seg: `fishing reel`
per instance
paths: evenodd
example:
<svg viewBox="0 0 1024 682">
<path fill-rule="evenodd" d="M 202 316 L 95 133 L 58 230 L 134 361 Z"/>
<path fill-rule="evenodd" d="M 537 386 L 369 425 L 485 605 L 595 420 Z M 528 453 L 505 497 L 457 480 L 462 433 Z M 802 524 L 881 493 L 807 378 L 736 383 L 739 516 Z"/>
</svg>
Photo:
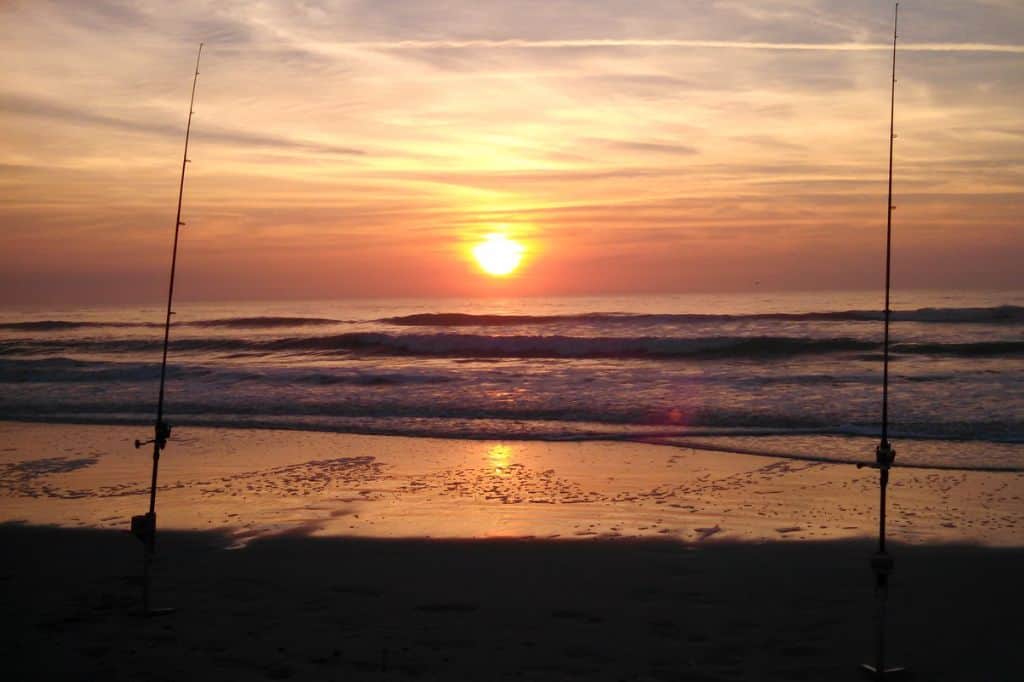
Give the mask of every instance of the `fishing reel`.
<svg viewBox="0 0 1024 682">
<path fill-rule="evenodd" d="M 883 440 L 876 448 L 876 459 L 875 463 L 857 463 L 857 468 L 872 468 L 882 470 L 887 470 L 891 468 L 895 459 L 895 451 L 888 440 Z"/>
<path fill-rule="evenodd" d="M 155 435 L 154 439 L 143 441 L 136 439 L 133 446 L 138 450 L 141 446 L 155 443 L 158 445 L 159 450 L 164 449 L 171 435 L 171 427 L 166 423 L 161 421 L 156 424 L 155 429 Z"/>
</svg>

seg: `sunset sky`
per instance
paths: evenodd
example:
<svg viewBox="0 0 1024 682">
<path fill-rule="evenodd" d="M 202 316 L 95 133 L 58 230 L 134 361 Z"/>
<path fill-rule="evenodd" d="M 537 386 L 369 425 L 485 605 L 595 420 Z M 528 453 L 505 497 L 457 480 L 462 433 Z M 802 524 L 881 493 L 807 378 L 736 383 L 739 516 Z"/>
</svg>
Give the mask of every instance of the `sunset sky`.
<svg viewBox="0 0 1024 682">
<path fill-rule="evenodd" d="M 863 288 L 879 286 L 884 233 L 892 3 L 827 0 L 724 1 L 642 0 L 235 2 L 52 2 L 0 2 L 0 304 L 158 301 L 166 280 L 188 96 L 198 42 L 205 41 L 193 126 L 179 271 L 180 296 L 190 299 L 437 295 L 465 296 Z M 895 285 L 906 287 L 1024 288 L 1024 3 L 1014 0 L 901 2 L 896 114 Z M 471 260 L 472 247 L 496 231 L 524 244 L 523 264 L 511 277 L 488 277 Z"/>
</svg>

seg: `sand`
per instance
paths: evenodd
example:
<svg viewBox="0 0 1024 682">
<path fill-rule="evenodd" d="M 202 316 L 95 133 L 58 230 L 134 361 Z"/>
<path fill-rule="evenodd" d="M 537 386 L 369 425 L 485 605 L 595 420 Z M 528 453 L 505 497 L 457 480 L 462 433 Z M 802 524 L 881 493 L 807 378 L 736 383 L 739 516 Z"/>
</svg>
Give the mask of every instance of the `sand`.
<svg viewBox="0 0 1024 682">
<path fill-rule="evenodd" d="M 182 428 L 162 459 L 156 601 L 179 607 L 177 614 L 157 619 L 136 619 L 141 546 L 125 532 L 130 515 L 145 511 L 149 456 L 130 445 L 146 431 L 133 427 L 23 424 L 0 422 L 0 577 L 5 613 L 2 652 L 18 679 L 621 679 L 636 680 L 857 679 L 855 665 L 871 656 L 872 584 L 868 563 L 876 521 L 877 473 L 856 467 L 626 443 L 554 443 L 461 441 L 293 432 Z M 903 469 L 893 472 L 890 536 L 897 564 L 890 603 L 891 657 L 913 666 L 922 680 L 1020 679 L 1024 564 L 1024 474 Z"/>
</svg>

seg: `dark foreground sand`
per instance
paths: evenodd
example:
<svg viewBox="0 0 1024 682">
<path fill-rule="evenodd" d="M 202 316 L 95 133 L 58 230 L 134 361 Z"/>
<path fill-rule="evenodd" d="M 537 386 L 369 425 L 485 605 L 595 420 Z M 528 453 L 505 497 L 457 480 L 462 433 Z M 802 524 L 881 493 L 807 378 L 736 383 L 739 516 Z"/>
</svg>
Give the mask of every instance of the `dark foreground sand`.
<svg viewBox="0 0 1024 682">
<path fill-rule="evenodd" d="M 867 561 L 873 545 L 861 540 L 685 543 L 675 539 L 483 540 L 401 540 L 287 535 L 257 539 L 241 550 L 224 550 L 234 539 L 219 532 L 162 532 L 156 575 L 156 602 L 179 607 L 176 614 L 155 619 L 136 618 L 141 547 L 127 532 L 1 524 L 0 588 L 3 623 L 0 644 L 5 680 L 506 680 L 859 680 L 855 667 L 871 652 L 872 587 Z M 898 565 L 892 583 L 890 644 L 893 660 L 914 666 L 919 680 L 1024 680 L 1024 549 L 933 544 L 893 546 Z"/>
</svg>

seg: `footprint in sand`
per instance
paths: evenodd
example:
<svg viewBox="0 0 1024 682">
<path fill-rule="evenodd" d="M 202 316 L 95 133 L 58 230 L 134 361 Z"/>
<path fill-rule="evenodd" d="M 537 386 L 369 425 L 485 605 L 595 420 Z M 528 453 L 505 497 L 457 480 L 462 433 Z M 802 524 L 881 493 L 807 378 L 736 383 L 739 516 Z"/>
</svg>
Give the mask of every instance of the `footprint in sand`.
<svg viewBox="0 0 1024 682">
<path fill-rule="evenodd" d="M 716 534 L 722 531 L 721 527 L 716 524 L 716 526 L 708 528 L 698 528 L 694 529 L 698 536 L 698 541 L 703 541 Z"/>
</svg>

